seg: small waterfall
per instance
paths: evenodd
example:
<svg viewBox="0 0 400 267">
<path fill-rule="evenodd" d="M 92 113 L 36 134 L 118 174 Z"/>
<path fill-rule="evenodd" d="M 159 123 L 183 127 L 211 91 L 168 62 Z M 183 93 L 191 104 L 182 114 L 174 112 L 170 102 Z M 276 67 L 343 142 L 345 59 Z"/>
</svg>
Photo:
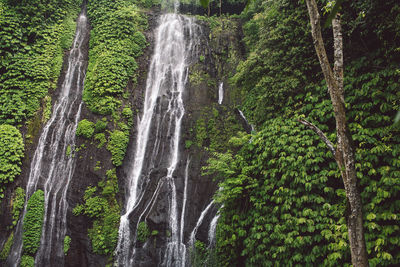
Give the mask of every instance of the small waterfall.
<svg viewBox="0 0 400 267">
<path fill-rule="evenodd" d="M 246 128 L 250 129 L 247 131 L 251 131 L 248 133 L 254 132 L 255 130 L 255 129 L 254 125 L 250 124 L 241 110 L 238 109 L 238 111 L 241 117 L 245 123 L 246 124 Z"/>
<path fill-rule="evenodd" d="M 224 93 L 223 82 L 220 82 L 219 87 L 218 94 L 219 92 L 218 97 L 218 104 L 221 105 L 223 101 Z"/>
<path fill-rule="evenodd" d="M 196 224 L 196 225 L 191 233 L 189 241 L 189 245 L 192 247 L 194 246 L 196 233 L 197 233 L 198 229 L 201 225 L 210 208 L 211 208 L 214 203 L 213 199 L 208 205 L 201 213 L 199 218 Z"/>
<path fill-rule="evenodd" d="M 68 205 L 66 197 L 70 182 L 74 172 L 76 158 L 66 153 L 68 147 L 73 149 L 75 145 L 75 132 L 80 116 L 82 103 L 81 98 L 87 63 L 86 56 L 82 49 L 88 40 L 89 35 L 87 19 L 84 10 L 77 20 L 77 28 L 73 45 L 68 58 L 68 66 L 65 78 L 61 87 L 61 91 L 53 108 L 52 115 L 43 129 L 31 163 L 29 178 L 26 187 L 26 193 L 27 199 L 39 188 L 43 189 L 45 196 L 45 212 L 40 245 L 35 260 L 35 266 L 50 266 L 55 264 L 59 266 L 64 266 L 64 255 L 63 248 L 67 225 L 66 220 Z M 23 214 L 17 225 L 13 247 L 7 262 L 7 266 L 18 266 L 22 255 L 22 226 L 26 211 L 26 200 Z"/>
<path fill-rule="evenodd" d="M 208 233 L 208 237 L 209 245 L 208 247 L 210 248 L 214 247 L 216 240 L 216 228 L 218 220 L 220 216 L 221 215 L 217 213 L 211 221 Z"/>
<path fill-rule="evenodd" d="M 168 226 L 171 234 L 167 241 L 162 266 L 185 266 L 186 248 L 183 243 L 183 233 L 186 199 L 186 192 L 189 160 L 187 164 L 185 174 L 185 187 L 183 199 L 183 210 L 178 212 L 178 193 L 176 187 L 176 171 L 181 160 L 179 150 L 182 120 L 185 113 L 183 95 L 188 77 L 188 67 L 193 54 L 198 43 L 198 35 L 199 27 L 193 19 L 173 13 L 160 16 L 159 25 L 155 33 L 155 47 L 147 78 L 143 114 L 138 125 L 134 158 L 128 176 L 126 198 L 124 212 L 120 221 L 118 244 L 115 253 L 117 266 L 129 266 L 133 264 L 136 252 L 136 233 L 131 230 L 131 214 L 140 212 L 137 217 L 139 222 L 145 214 L 151 210 L 162 186 L 168 186 L 168 211 L 169 219 Z M 159 178 L 157 186 L 145 208 L 141 209 L 144 199 L 145 190 L 153 170 L 166 170 L 165 176 Z"/>
</svg>

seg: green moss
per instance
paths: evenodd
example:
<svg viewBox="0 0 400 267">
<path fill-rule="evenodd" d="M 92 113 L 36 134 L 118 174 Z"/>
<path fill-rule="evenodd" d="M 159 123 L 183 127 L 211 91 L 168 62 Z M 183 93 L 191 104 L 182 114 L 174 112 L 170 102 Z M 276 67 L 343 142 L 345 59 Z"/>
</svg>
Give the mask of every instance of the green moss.
<svg viewBox="0 0 400 267">
<path fill-rule="evenodd" d="M 122 165 L 122 162 L 125 156 L 125 155 L 129 140 L 128 136 L 123 132 L 119 130 L 115 130 L 110 134 L 109 141 L 107 148 L 111 153 L 112 155 L 112 159 L 111 157 L 112 162 L 115 166 L 119 166 Z"/>
<path fill-rule="evenodd" d="M 71 241 L 71 237 L 67 235 L 66 235 L 64 239 L 64 246 L 63 250 L 65 255 L 67 255 L 70 248 Z"/>
<path fill-rule="evenodd" d="M 0 126 L 0 185 L 0 201 L 4 196 L 3 192 L 6 184 L 13 182 L 15 177 L 20 174 L 21 170 L 21 160 L 24 155 L 24 146 L 22 136 L 18 129 L 11 125 L 4 124 Z"/>
<path fill-rule="evenodd" d="M 86 119 L 82 119 L 78 124 L 76 131 L 76 135 L 78 136 L 82 136 L 86 138 L 91 138 L 94 133 L 95 129 L 94 127 L 94 123 Z"/>
<path fill-rule="evenodd" d="M 5 243 L 0 253 L 0 260 L 6 260 L 11 250 L 11 248 L 13 243 L 14 233 L 12 232 Z"/>
<path fill-rule="evenodd" d="M 23 227 L 23 251 L 28 254 L 33 255 L 35 254 L 40 244 L 40 240 L 42 231 L 42 227 L 44 216 L 44 192 L 41 190 L 37 190 L 30 198 L 28 201 L 27 206 L 26 214 L 24 218 Z"/>
</svg>

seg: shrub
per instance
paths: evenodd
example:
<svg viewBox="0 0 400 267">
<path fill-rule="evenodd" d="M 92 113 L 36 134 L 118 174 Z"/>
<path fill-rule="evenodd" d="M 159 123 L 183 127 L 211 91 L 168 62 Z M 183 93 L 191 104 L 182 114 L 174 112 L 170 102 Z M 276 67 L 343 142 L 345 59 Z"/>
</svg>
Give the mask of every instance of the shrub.
<svg viewBox="0 0 400 267">
<path fill-rule="evenodd" d="M 137 240 L 140 242 L 144 242 L 150 237 L 151 233 L 147 224 L 145 221 L 143 221 L 139 223 L 137 230 Z"/>
<path fill-rule="evenodd" d="M 64 246 L 63 250 L 65 255 L 67 255 L 68 252 L 70 248 L 71 238 L 70 236 L 66 235 L 64 239 Z"/>
<path fill-rule="evenodd" d="M 94 137 L 96 141 L 99 141 L 99 145 L 98 143 L 97 148 L 102 148 L 107 141 L 104 133 L 98 133 L 97 135 L 96 133 Z"/>
<path fill-rule="evenodd" d="M 107 148 L 111 153 L 112 155 L 112 159 L 111 157 L 112 162 L 115 166 L 119 166 L 122 165 L 122 162 L 124 158 L 129 140 L 128 136 L 123 132 L 118 130 L 114 130 L 110 135 L 109 142 Z"/>
<path fill-rule="evenodd" d="M 44 213 L 44 193 L 42 190 L 38 190 L 29 198 L 27 205 L 27 209 L 23 224 L 23 247 L 24 253 L 27 253 L 33 255 L 35 254 L 40 244 L 40 240 L 42 232 L 42 228 Z"/>
<path fill-rule="evenodd" d="M 8 183 L 13 181 L 16 176 L 20 174 L 21 170 L 20 166 L 21 164 L 21 160 L 24 155 L 24 146 L 22 136 L 18 129 L 10 125 L 4 124 L 0 126 L 0 189 L 0 200 L 3 196 L 4 185 Z"/>
<path fill-rule="evenodd" d="M 13 244 L 14 233 L 12 232 L 5 243 L 2 250 L 1 249 L 0 256 L 0 260 L 6 260 L 10 252 L 12 244 Z"/>
<path fill-rule="evenodd" d="M 104 118 L 101 120 L 97 120 L 95 126 L 95 132 L 98 133 L 103 132 L 107 127 L 107 120 L 108 119 Z"/>
<path fill-rule="evenodd" d="M 93 228 L 89 229 L 88 232 L 89 237 L 92 243 L 92 247 L 94 252 L 98 254 L 102 254 L 105 255 L 113 252 L 116 246 L 118 239 L 118 230 L 119 222 L 120 218 L 119 209 L 113 209 L 104 214 L 104 217 L 99 219 L 95 220 L 93 224 Z"/>
<path fill-rule="evenodd" d="M 87 138 L 91 138 L 94 133 L 95 129 L 94 127 L 94 123 L 85 119 L 82 119 L 78 124 L 76 131 L 76 135 L 78 136 L 82 136 Z"/>
<path fill-rule="evenodd" d="M 17 187 L 15 191 L 15 194 L 12 203 L 12 214 L 13 221 L 12 223 L 14 227 L 17 223 L 22 209 L 23 209 L 25 200 L 25 192 L 23 188 L 19 187 Z"/>
<path fill-rule="evenodd" d="M 34 261 L 35 261 L 33 257 L 28 255 L 23 255 L 21 259 L 20 267 L 34 267 Z"/>
</svg>

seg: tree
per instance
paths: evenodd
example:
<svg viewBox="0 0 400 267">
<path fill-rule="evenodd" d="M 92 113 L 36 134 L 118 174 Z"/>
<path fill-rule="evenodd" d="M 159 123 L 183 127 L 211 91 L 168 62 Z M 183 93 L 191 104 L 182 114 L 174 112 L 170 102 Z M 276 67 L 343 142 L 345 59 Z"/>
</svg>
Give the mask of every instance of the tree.
<svg viewBox="0 0 400 267">
<path fill-rule="evenodd" d="M 315 49 L 317 54 L 324 77 L 326 81 L 334 112 L 336 122 L 337 140 L 336 149 L 323 132 L 314 125 L 304 119 L 299 119 L 300 122 L 308 127 L 318 134 L 332 152 L 340 170 L 346 194 L 348 208 L 347 221 L 352 264 L 355 266 L 369 266 L 368 261 L 364 233 L 361 197 L 357 185 L 357 179 L 355 167 L 355 150 L 353 146 L 352 138 L 349 132 L 346 120 L 346 114 L 344 98 L 343 81 L 343 55 L 342 34 L 340 18 L 340 14 L 337 12 L 332 20 L 332 24 L 334 43 L 334 67 L 332 71 L 326 52 L 321 32 L 320 15 L 318 11 L 318 7 L 315 0 L 306 0 L 311 26 L 311 31 Z"/>
</svg>

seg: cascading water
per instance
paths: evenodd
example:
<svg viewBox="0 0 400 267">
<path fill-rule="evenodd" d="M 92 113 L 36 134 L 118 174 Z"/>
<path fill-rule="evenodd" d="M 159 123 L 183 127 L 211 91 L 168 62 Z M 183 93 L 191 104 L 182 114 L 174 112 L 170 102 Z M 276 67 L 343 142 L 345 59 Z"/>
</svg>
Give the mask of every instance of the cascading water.
<svg viewBox="0 0 400 267">
<path fill-rule="evenodd" d="M 255 129 L 254 125 L 250 124 L 245 116 L 241 110 L 238 110 L 239 113 L 242 118 L 248 126 L 249 129 L 250 127 L 250 131 L 253 132 L 255 131 Z"/>
<path fill-rule="evenodd" d="M 221 215 L 217 213 L 211 221 L 208 233 L 208 238 L 209 246 L 207 247 L 211 248 L 215 245 L 216 239 L 216 228 L 218 220 L 220 216 Z"/>
<path fill-rule="evenodd" d="M 223 101 L 224 93 L 223 82 L 220 82 L 219 86 L 218 95 L 218 104 L 221 105 Z"/>
<path fill-rule="evenodd" d="M 63 249 L 67 223 L 66 218 L 68 206 L 66 195 L 75 167 L 75 157 L 67 155 L 67 151 L 75 146 L 75 132 L 80 116 L 82 103 L 81 98 L 87 62 L 83 49 L 87 42 L 89 37 L 87 18 L 83 10 L 77 21 L 77 28 L 73 45 L 68 58 L 68 68 L 57 100 L 53 108 L 52 115 L 44 127 L 32 160 L 28 182 L 26 188 L 27 199 L 38 189 L 43 189 L 45 196 L 45 211 L 40 246 L 35 258 L 35 266 L 64 266 L 64 254 Z M 7 262 L 7 266 L 17 266 L 21 258 L 23 244 L 22 237 L 23 219 L 26 213 L 26 200 L 23 214 L 17 225 L 13 247 Z"/>
<path fill-rule="evenodd" d="M 198 220 L 196 224 L 196 225 L 191 233 L 189 241 L 189 243 L 191 247 L 194 246 L 194 245 L 196 234 L 204 219 L 210 209 L 214 203 L 214 201 L 211 201 L 207 207 L 202 211 Z"/>
<path fill-rule="evenodd" d="M 126 198 L 124 212 L 120 221 L 118 245 L 115 252 L 116 256 L 116 266 L 132 266 L 134 262 L 136 253 L 136 230 L 142 218 L 146 219 L 147 213 L 151 210 L 162 187 L 168 188 L 168 227 L 170 233 L 162 257 L 162 266 L 185 266 L 186 248 L 183 241 L 184 214 L 186 194 L 186 188 L 183 197 L 183 210 L 179 213 L 178 206 L 178 193 L 176 187 L 176 179 L 180 179 L 176 171 L 181 160 L 180 151 L 180 139 L 182 120 L 185 113 L 183 95 L 188 77 L 188 68 L 198 43 L 198 32 L 200 28 L 193 19 L 174 13 L 161 15 L 156 32 L 155 47 L 147 78 L 143 115 L 138 125 L 134 158 L 128 174 Z M 148 189 L 151 178 L 157 180 L 155 188 L 150 194 L 153 195 L 146 200 L 145 193 Z M 164 174 L 160 177 L 152 177 L 153 170 L 158 170 Z M 132 215 L 136 213 L 136 225 L 132 221 Z M 184 179 L 186 187 L 188 173 L 186 171 Z M 185 168 L 188 168 L 189 160 Z M 155 139 L 150 142 L 151 137 Z M 175 2 L 175 12 L 177 7 Z"/>
</svg>

